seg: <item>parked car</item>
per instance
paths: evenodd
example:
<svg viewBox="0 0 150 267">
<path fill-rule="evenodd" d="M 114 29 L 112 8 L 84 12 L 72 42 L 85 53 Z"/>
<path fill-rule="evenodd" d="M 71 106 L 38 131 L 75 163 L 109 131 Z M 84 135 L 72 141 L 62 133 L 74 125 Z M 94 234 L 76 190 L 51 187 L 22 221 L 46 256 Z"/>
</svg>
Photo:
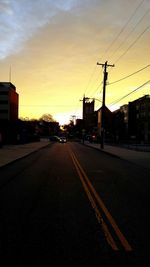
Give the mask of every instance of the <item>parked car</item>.
<svg viewBox="0 0 150 267">
<path fill-rule="evenodd" d="M 100 139 L 99 140 L 100 137 L 99 136 L 95 134 L 90 134 L 92 135 L 87 135 L 85 139 L 86 140 L 90 142 L 91 143 L 99 143 Z"/>
</svg>

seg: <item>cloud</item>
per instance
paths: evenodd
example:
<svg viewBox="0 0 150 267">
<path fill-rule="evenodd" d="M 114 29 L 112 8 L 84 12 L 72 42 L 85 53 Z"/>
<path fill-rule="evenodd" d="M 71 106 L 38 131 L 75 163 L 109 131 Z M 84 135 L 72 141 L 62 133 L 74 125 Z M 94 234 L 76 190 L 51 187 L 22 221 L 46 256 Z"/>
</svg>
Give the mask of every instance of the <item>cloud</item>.
<svg viewBox="0 0 150 267">
<path fill-rule="evenodd" d="M 19 52 L 23 47 L 26 41 L 30 39 L 33 35 L 37 33 L 38 30 L 48 24 L 53 17 L 61 10 L 66 11 L 70 10 L 75 4 L 76 0 L 65 0 L 67 1 L 59 0 L 35 0 L 37 1 L 31 0 L 1 0 L 0 7 L 0 44 L 1 42 L 0 49 L 0 59 L 3 59 L 12 54 Z"/>
<path fill-rule="evenodd" d="M 53 31 L 49 26 L 49 33 L 51 30 L 54 37 L 56 36 L 55 31 L 61 35 L 57 35 L 57 39 L 61 38 L 61 37 L 67 48 L 69 44 L 72 49 L 79 46 L 80 48 L 82 43 L 86 45 L 87 40 L 93 44 L 98 41 L 101 45 L 105 40 L 105 46 L 110 42 L 114 35 L 116 35 L 119 30 L 126 21 L 128 17 L 128 11 L 131 0 L 123 1 L 125 0 L 113 0 L 111 5 L 110 1 L 100 0 L 46 0 L 0 0 L 0 59 L 4 59 L 9 56 L 19 52 L 25 47 L 26 42 L 36 35 L 36 33 L 47 25 L 53 26 Z M 150 0 L 145 0 L 146 4 Z M 124 12 L 120 13 L 122 9 Z"/>
<path fill-rule="evenodd" d="M 62 0 L 59 0 L 55 1 L 54 5 L 58 8 L 66 11 L 70 10 L 76 5 L 77 1 L 75 0 L 64 0 L 66 1 Z"/>
</svg>

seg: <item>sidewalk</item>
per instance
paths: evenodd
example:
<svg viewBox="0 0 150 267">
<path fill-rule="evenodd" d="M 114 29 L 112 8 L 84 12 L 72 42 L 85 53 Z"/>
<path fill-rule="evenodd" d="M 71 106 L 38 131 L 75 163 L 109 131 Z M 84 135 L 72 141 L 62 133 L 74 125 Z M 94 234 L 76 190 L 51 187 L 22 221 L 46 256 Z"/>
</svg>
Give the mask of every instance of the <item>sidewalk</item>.
<svg viewBox="0 0 150 267">
<path fill-rule="evenodd" d="M 51 143 L 50 142 L 46 140 L 42 139 L 40 142 L 36 142 L 24 144 L 16 145 L 6 145 L 1 148 L 0 149 L 0 167 L 1 167 L 8 164 L 9 163 L 25 156 L 37 150 L 38 150 L 43 147 L 44 147 Z"/>
<path fill-rule="evenodd" d="M 148 168 L 150 169 L 150 152 L 139 151 L 133 150 L 126 148 L 115 146 L 108 145 L 104 145 L 104 149 L 102 149 L 100 148 L 100 144 L 97 144 L 86 142 L 84 144 L 91 147 L 99 150 L 100 151 L 104 152 L 113 156 L 119 157 L 120 158 L 131 162 L 143 167 Z"/>
</svg>

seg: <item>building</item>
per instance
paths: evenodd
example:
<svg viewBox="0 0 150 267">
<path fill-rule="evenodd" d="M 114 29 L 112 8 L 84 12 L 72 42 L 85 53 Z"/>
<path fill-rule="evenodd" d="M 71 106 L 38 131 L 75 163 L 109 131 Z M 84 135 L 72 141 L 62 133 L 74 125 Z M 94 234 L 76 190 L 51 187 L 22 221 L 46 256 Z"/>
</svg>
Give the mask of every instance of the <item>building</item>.
<svg viewBox="0 0 150 267">
<path fill-rule="evenodd" d="M 129 102 L 128 113 L 129 111 L 128 120 L 128 132 L 130 140 L 131 140 L 137 143 L 150 143 L 150 95 L 146 95 L 142 97 L 131 102 Z"/>
<path fill-rule="evenodd" d="M 95 122 L 94 107 L 95 103 L 94 99 L 91 99 L 87 97 L 84 97 L 83 100 L 83 127 L 86 131 L 87 133 L 92 131 L 93 127 L 95 126 Z"/>
<path fill-rule="evenodd" d="M 2 137 L 3 144 L 4 143 L 12 143 L 16 142 L 17 138 L 17 131 L 18 115 L 18 107 L 19 97 L 17 92 L 16 91 L 16 87 L 10 82 L 0 82 L 0 134 Z"/>
<path fill-rule="evenodd" d="M 128 139 L 128 105 L 126 104 L 122 106 L 119 109 L 112 112 L 113 116 L 112 127 L 112 142 L 118 143 L 122 142 L 126 142 Z"/>
<path fill-rule="evenodd" d="M 133 101 L 128 103 L 128 106 L 127 104 L 122 106 L 117 110 L 113 112 L 113 141 L 116 142 L 120 142 L 141 143 L 146 144 L 150 143 L 150 95 L 146 95 Z"/>
<path fill-rule="evenodd" d="M 17 91 L 16 93 L 16 88 L 12 83 L 8 82 L 0 82 L 0 120 L 3 120 L 14 121 L 18 120 L 18 105 L 19 97 Z"/>
<path fill-rule="evenodd" d="M 86 134 L 96 134 L 102 138 L 104 132 L 105 140 L 107 142 L 122 143 L 126 143 L 128 142 L 133 143 L 150 144 L 150 95 L 146 95 L 142 97 L 122 106 L 116 111 L 112 112 L 105 106 L 101 107 L 98 111 L 94 111 L 94 99 L 90 100 L 90 98 L 83 98 L 83 128 Z M 103 118 L 103 123 L 102 121 Z"/>
<path fill-rule="evenodd" d="M 98 132 L 98 133 L 101 137 L 103 133 L 105 137 L 105 140 L 110 141 L 112 134 L 112 112 L 105 106 L 101 107 L 97 112 L 98 114 L 97 116 Z M 102 120 L 103 118 L 103 122 L 102 124 Z"/>
<path fill-rule="evenodd" d="M 120 111 L 124 114 L 124 124 L 125 122 L 127 129 L 128 127 L 128 104 L 126 104 L 120 107 Z"/>
</svg>

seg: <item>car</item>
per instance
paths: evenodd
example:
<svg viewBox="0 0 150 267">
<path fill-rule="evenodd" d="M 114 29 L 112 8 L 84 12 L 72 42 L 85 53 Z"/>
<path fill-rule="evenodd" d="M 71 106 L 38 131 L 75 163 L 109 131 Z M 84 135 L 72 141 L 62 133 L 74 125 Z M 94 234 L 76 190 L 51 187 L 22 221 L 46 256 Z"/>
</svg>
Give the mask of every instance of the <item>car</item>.
<svg viewBox="0 0 150 267">
<path fill-rule="evenodd" d="M 59 140 L 60 138 L 59 142 L 62 143 L 66 143 L 67 141 L 66 137 L 60 137 Z"/>
</svg>

